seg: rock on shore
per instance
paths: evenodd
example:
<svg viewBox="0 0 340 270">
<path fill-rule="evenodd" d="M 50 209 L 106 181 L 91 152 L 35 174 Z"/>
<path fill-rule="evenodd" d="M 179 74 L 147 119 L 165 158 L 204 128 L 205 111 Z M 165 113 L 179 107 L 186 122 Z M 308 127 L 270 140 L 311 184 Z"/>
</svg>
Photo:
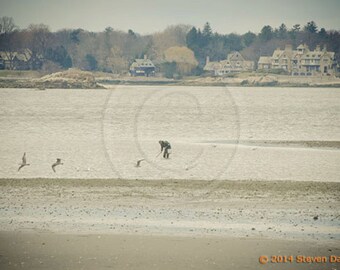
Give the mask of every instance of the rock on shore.
<svg viewBox="0 0 340 270">
<path fill-rule="evenodd" d="M 76 69 L 70 69 L 66 71 L 53 73 L 42 77 L 33 81 L 37 87 L 42 88 L 61 88 L 65 89 L 72 88 L 102 88 L 96 83 L 94 75 L 90 72 L 83 71 Z"/>
<path fill-rule="evenodd" d="M 278 80 L 274 76 L 270 76 L 266 75 L 268 76 L 253 77 L 249 77 L 251 78 L 242 81 L 241 84 L 242 85 L 259 86 L 274 86 L 278 84 Z"/>
</svg>

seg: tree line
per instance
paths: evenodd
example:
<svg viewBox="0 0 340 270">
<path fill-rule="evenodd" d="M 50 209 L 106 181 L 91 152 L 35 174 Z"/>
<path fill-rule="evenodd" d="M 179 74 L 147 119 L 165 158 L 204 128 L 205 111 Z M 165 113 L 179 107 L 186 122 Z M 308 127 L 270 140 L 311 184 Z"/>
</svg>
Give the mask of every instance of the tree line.
<svg viewBox="0 0 340 270">
<path fill-rule="evenodd" d="M 147 55 L 166 76 L 173 78 L 174 74 L 185 75 L 200 75 L 203 71 L 207 55 L 213 61 L 224 60 L 231 51 L 239 51 L 246 58 L 257 62 L 260 56 L 271 55 L 277 47 L 283 48 L 285 44 L 291 44 L 295 47 L 302 43 L 306 43 L 313 50 L 317 45 L 326 46 L 328 50 L 336 53 L 336 58 L 340 60 L 340 33 L 336 30 L 328 30 L 318 27 L 314 20 L 303 26 L 296 24 L 290 29 L 283 23 L 276 28 L 266 24 L 258 34 L 249 31 L 242 35 L 233 33 L 229 34 L 221 34 L 214 32 L 208 21 L 201 29 L 187 25 L 176 25 L 167 27 L 164 31 L 148 35 L 141 35 L 130 29 L 125 32 L 108 27 L 101 32 L 92 32 L 81 29 L 65 29 L 54 32 L 50 31 L 48 26 L 43 24 L 31 24 L 25 29 L 19 29 L 11 17 L 0 17 L 0 51 L 10 53 L 18 52 L 29 49 L 33 57 L 44 59 L 42 69 L 49 71 L 74 67 L 84 70 L 109 72 L 122 74 L 127 72 L 133 60 Z"/>
</svg>

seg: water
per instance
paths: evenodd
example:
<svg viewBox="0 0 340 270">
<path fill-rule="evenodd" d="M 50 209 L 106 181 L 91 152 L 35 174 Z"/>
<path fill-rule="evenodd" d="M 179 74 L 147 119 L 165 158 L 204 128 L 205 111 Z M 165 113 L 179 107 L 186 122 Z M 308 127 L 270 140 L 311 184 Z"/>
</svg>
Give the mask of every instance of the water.
<svg viewBox="0 0 340 270">
<path fill-rule="evenodd" d="M 340 89 L 322 88 L 247 88 L 151 86 L 118 86 L 108 90 L 72 90 L 56 89 L 43 91 L 31 89 L 0 89 L 0 178 L 56 177 L 72 178 L 187 179 L 233 179 L 340 181 L 340 151 L 337 143 L 340 139 Z M 172 144 L 173 152 L 169 160 L 164 160 L 161 156 L 156 157 L 160 150 L 158 140 L 168 140 Z M 21 158 L 25 151 L 30 165 L 17 172 Z M 65 165 L 56 167 L 56 173 L 52 172 L 51 165 L 57 158 L 61 158 Z M 319 142 L 336 142 L 325 148 L 317 146 Z M 137 160 L 142 158 L 146 158 L 139 169 L 134 166 Z M 304 141 L 315 141 L 316 147 L 304 145 Z M 257 142 L 271 141 L 268 146 Z"/>
</svg>

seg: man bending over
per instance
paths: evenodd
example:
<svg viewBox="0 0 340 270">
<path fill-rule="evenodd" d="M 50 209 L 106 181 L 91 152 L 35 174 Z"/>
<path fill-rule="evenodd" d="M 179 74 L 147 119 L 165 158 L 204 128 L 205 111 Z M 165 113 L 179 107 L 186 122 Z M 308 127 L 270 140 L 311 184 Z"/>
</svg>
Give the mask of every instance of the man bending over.
<svg viewBox="0 0 340 270">
<path fill-rule="evenodd" d="M 171 146 L 169 142 L 167 141 L 159 141 L 159 143 L 161 146 L 161 151 L 162 153 L 164 149 L 163 158 L 164 158 L 168 159 L 171 152 Z"/>
</svg>

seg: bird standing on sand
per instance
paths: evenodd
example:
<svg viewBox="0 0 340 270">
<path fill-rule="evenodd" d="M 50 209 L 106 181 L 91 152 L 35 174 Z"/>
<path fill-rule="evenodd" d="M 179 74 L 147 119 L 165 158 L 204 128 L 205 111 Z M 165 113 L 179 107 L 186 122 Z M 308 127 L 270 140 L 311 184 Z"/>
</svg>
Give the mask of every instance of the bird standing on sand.
<svg viewBox="0 0 340 270">
<path fill-rule="evenodd" d="M 140 167 L 141 162 L 145 160 L 146 159 L 141 159 L 139 160 L 138 160 L 136 165 L 134 166 L 136 167 Z"/>
<path fill-rule="evenodd" d="M 55 173 L 56 172 L 55 169 L 55 167 L 59 165 L 63 165 L 63 163 L 61 163 L 61 159 L 59 158 L 57 158 L 57 161 L 52 165 L 52 169 Z"/>
<path fill-rule="evenodd" d="M 19 166 L 18 171 L 25 166 L 28 166 L 31 165 L 26 162 L 26 154 L 25 152 L 22 158 L 22 163 L 18 165 L 20 165 L 20 168 Z"/>
</svg>

